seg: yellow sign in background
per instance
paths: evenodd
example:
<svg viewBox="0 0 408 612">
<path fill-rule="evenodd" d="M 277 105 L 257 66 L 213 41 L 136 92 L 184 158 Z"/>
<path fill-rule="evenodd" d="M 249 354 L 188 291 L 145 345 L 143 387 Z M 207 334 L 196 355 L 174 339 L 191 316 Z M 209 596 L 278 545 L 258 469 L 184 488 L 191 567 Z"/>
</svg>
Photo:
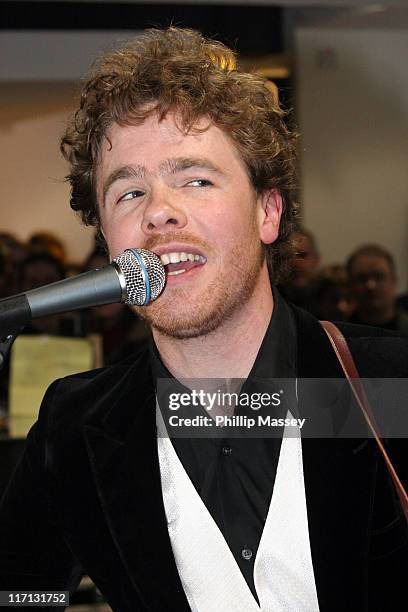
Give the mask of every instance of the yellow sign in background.
<svg viewBox="0 0 408 612">
<path fill-rule="evenodd" d="M 57 337 L 41 335 L 21 336 L 17 338 L 13 346 L 11 357 L 9 399 L 9 433 L 11 437 L 25 437 L 37 417 L 42 398 L 48 386 L 56 379 L 75 373 L 91 369 L 94 364 L 94 355 L 93 344 L 90 339 Z"/>
</svg>

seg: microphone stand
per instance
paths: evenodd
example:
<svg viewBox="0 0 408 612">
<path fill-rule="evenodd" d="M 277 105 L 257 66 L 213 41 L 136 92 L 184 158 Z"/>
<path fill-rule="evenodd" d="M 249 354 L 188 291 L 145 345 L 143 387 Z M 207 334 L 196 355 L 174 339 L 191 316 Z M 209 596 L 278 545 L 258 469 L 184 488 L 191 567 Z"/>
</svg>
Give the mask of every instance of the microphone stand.
<svg viewBox="0 0 408 612">
<path fill-rule="evenodd" d="M 13 343 L 17 336 L 23 328 L 14 333 L 8 335 L 0 340 L 0 370 L 2 370 L 4 366 L 9 352 Z"/>
<path fill-rule="evenodd" d="M 25 294 L 21 294 L 11 298 L 0 300 L 0 370 L 3 368 L 12 345 L 18 335 L 31 319 L 32 315 L 28 300 Z"/>
</svg>

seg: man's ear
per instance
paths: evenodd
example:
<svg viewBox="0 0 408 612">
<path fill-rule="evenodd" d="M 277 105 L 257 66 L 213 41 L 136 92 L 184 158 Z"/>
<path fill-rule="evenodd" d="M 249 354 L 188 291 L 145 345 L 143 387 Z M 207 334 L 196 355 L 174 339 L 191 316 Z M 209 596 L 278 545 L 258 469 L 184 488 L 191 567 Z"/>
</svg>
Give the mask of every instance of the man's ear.
<svg viewBox="0 0 408 612">
<path fill-rule="evenodd" d="M 261 194 L 258 199 L 259 229 L 261 241 L 265 244 L 271 244 L 278 238 L 280 222 L 283 210 L 283 199 L 278 189 L 270 189 Z"/>
</svg>

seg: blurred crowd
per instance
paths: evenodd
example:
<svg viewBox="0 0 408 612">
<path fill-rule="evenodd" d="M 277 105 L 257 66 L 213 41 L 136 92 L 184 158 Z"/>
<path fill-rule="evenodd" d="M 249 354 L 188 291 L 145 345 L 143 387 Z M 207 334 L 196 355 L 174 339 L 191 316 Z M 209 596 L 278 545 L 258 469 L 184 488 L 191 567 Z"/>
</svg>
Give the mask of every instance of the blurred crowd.
<svg viewBox="0 0 408 612">
<path fill-rule="evenodd" d="M 289 267 L 290 272 L 287 280 L 279 285 L 279 289 L 289 301 L 311 312 L 321 319 L 344 321 L 375 326 L 408 333 L 408 294 L 397 295 L 398 277 L 393 254 L 379 244 L 362 244 L 343 262 L 323 266 L 316 239 L 311 232 L 300 226 L 292 236 L 293 255 Z M 67 263 L 66 250 L 62 240 L 48 232 L 36 232 L 24 243 L 11 234 L 0 232 L 0 298 L 12 295 L 55 282 L 76 274 L 105 266 L 109 263 L 106 253 L 96 242 L 93 249 L 84 262 L 77 264 Z M 85 336 L 91 333 L 100 334 L 102 338 L 104 363 L 110 363 L 121 357 L 146 338 L 148 333 L 143 325 L 123 304 L 114 304 L 82 311 L 33 320 L 23 333 L 39 333 L 70 336 Z"/>
<path fill-rule="evenodd" d="M 288 267 L 291 271 L 287 280 L 279 285 L 279 290 L 291 302 L 309 311 L 320 319 L 376 326 L 408 334 L 408 294 L 397 295 L 398 279 L 394 258 L 388 250 L 377 244 L 363 244 L 348 256 L 347 261 L 323 266 L 316 239 L 311 232 L 300 225 L 292 236 L 293 255 Z M 78 265 L 68 262 L 63 241 L 49 232 L 36 232 L 24 244 L 10 233 L 0 232 L 0 298 L 6 297 L 55 282 L 76 274 L 105 266 L 109 263 L 106 253 L 96 242 L 86 260 Z M 86 337 L 92 334 L 99 337 L 103 364 L 113 363 L 136 350 L 148 340 L 148 329 L 124 304 L 112 304 L 85 310 L 35 319 L 23 329 L 23 334 L 42 334 L 75 337 Z M 8 363 L 0 374 L 0 409 L 7 405 L 8 383 Z"/>
<path fill-rule="evenodd" d="M 344 321 L 375 326 L 408 333 L 408 294 L 397 295 L 398 279 L 393 255 L 379 244 L 363 244 L 350 254 L 346 261 L 323 266 L 316 239 L 311 232 L 300 226 L 292 236 L 293 255 L 289 267 L 290 272 L 287 280 L 278 287 L 289 301 L 311 312 L 321 319 Z M 105 266 L 109 263 L 106 253 L 96 242 L 93 249 L 84 262 L 77 264 L 68 263 L 63 242 L 56 236 L 48 232 L 36 232 L 24 243 L 9 233 L 0 233 L 0 298 L 9 296 L 55 282 L 76 274 Z M 104 363 L 110 363 L 121 357 L 146 338 L 148 333 L 143 325 L 123 304 L 113 304 L 83 311 L 36 319 L 23 332 L 71 336 L 85 336 L 91 333 L 100 334 L 102 338 Z"/>
<path fill-rule="evenodd" d="M 309 311 L 321 320 L 344 321 L 359 324 L 375 326 L 408 334 L 408 293 L 398 295 L 398 277 L 394 257 L 387 249 L 378 244 L 363 244 L 354 250 L 344 262 L 327 265 L 322 265 L 321 258 L 316 240 L 312 233 L 300 226 L 292 236 L 293 253 L 289 268 L 290 272 L 287 281 L 280 285 L 280 290 L 289 301 Z"/>
</svg>

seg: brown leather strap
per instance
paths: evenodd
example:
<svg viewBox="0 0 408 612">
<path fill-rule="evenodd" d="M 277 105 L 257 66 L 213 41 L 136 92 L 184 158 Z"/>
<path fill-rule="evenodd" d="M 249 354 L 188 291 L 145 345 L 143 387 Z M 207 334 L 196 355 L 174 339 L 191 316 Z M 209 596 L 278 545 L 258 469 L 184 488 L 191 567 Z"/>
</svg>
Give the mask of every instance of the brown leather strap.
<svg viewBox="0 0 408 612">
<path fill-rule="evenodd" d="M 383 443 L 368 399 L 361 379 L 346 340 L 340 330 L 332 323 L 328 321 L 320 321 L 330 341 L 341 366 L 350 385 L 351 389 L 358 404 L 385 460 L 388 469 L 395 486 L 405 515 L 408 521 L 408 495 L 396 472 Z"/>
</svg>

